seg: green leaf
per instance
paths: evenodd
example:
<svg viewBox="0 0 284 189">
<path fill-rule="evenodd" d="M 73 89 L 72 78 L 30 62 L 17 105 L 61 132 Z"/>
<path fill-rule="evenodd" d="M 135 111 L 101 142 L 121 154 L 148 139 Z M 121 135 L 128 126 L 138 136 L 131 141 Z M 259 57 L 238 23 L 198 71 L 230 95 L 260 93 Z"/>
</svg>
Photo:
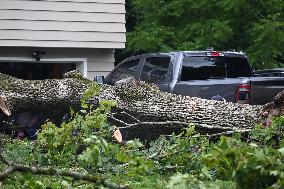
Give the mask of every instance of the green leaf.
<svg viewBox="0 0 284 189">
<path fill-rule="evenodd" d="M 277 176 L 279 172 L 276 170 L 272 170 L 274 171 L 270 171 L 270 175 L 275 176 Z"/>
<path fill-rule="evenodd" d="M 283 147 L 277 150 L 280 152 L 283 156 L 284 154 L 284 148 Z"/>
</svg>

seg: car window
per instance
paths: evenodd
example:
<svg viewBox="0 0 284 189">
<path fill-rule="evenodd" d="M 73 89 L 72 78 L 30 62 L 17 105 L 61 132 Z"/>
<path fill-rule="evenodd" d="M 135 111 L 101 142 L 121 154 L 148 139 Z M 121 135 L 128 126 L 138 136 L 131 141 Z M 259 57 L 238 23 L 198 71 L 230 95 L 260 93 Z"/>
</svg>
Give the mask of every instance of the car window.
<svg viewBox="0 0 284 189">
<path fill-rule="evenodd" d="M 163 56 L 165 57 L 152 57 L 146 58 L 145 62 L 143 66 L 140 79 L 147 82 L 155 83 L 159 83 L 164 82 L 167 74 L 170 62 L 170 57 L 169 57 Z"/>
<path fill-rule="evenodd" d="M 135 76 L 136 72 L 137 71 L 140 59 L 133 59 L 135 60 L 130 60 L 125 62 L 122 64 L 115 70 L 110 79 L 110 83 L 113 84 L 114 84 L 118 81 L 124 78 L 132 76 Z"/>
<path fill-rule="evenodd" d="M 250 77 L 252 73 L 251 72 L 247 58 L 235 57 L 225 57 L 226 66 L 227 76 L 229 78 L 246 77 Z"/>
<path fill-rule="evenodd" d="M 217 79 L 226 78 L 249 77 L 251 76 L 250 68 L 248 62 L 246 58 L 238 57 L 230 57 L 218 56 L 214 57 L 208 56 L 200 56 L 196 57 L 192 56 L 184 56 L 181 77 L 181 81 L 196 80 Z"/>
<path fill-rule="evenodd" d="M 218 78 L 222 78 L 226 77 L 226 74 L 224 61 L 222 61 L 220 57 L 207 57 L 209 56 L 199 57 L 185 56 L 183 60 L 182 72 L 181 77 L 181 81 L 196 80 L 201 80 Z"/>
</svg>

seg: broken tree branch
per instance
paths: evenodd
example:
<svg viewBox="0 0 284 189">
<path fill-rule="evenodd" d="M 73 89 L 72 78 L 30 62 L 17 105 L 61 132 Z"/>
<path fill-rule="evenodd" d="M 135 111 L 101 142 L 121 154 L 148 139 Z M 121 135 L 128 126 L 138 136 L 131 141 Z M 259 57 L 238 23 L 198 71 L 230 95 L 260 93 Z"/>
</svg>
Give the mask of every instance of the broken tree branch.
<svg viewBox="0 0 284 189">
<path fill-rule="evenodd" d="M 11 174 L 16 172 L 27 173 L 31 173 L 37 175 L 41 175 L 56 176 L 54 175 L 68 177 L 78 180 L 87 181 L 93 183 L 97 185 L 101 185 L 107 188 L 114 189 L 125 189 L 129 188 L 128 186 L 120 185 L 110 182 L 97 176 L 69 170 L 56 169 L 52 167 L 48 167 L 30 166 L 22 164 L 18 164 L 11 161 L 7 160 L 4 158 L 2 153 L 3 147 L 3 142 L 1 139 L 0 144 L 0 161 L 7 166 L 5 169 L 0 172 L 0 180 L 6 179 L 7 177 L 11 176 Z"/>
</svg>

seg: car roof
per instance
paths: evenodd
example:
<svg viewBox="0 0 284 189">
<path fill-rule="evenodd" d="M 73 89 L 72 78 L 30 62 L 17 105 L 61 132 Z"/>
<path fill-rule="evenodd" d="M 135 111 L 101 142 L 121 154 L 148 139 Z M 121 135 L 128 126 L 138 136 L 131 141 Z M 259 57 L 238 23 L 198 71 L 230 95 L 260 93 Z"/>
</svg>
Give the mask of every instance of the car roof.
<svg viewBox="0 0 284 189">
<path fill-rule="evenodd" d="M 128 58 L 128 59 L 136 57 L 136 58 L 140 57 L 151 56 L 155 56 L 166 55 L 177 54 L 181 53 L 185 55 L 200 56 L 207 56 L 207 53 L 218 52 L 222 53 L 226 56 L 241 57 L 247 57 L 245 53 L 244 52 L 228 51 L 223 51 L 202 50 L 198 51 L 177 51 L 165 52 L 149 53 L 133 56 Z"/>
<path fill-rule="evenodd" d="M 217 51 L 207 50 L 204 50 L 200 51 L 182 51 L 182 53 L 194 56 L 194 55 L 207 56 L 208 53 L 215 53 L 213 52 L 219 53 L 217 52 L 224 54 L 226 56 L 241 57 L 247 57 L 245 53 L 244 52 L 228 51 Z"/>
</svg>

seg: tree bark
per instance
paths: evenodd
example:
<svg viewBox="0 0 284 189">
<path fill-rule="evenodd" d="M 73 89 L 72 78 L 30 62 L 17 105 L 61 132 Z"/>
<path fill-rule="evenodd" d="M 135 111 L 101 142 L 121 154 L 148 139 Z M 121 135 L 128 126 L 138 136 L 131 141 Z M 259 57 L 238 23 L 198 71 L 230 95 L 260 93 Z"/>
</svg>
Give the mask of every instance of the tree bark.
<svg viewBox="0 0 284 189">
<path fill-rule="evenodd" d="M 12 113 L 18 112 L 31 111 L 64 111 L 69 110 L 70 106 L 76 107 L 80 106 L 80 100 L 84 92 L 87 88 L 90 81 L 84 78 L 76 72 L 74 72 L 65 74 L 64 79 L 30 80 L 24 80 L 15 78 L 4 74 L 0 74 L 0 101 L 3 103 L 0 103 L 0 108 L 7 114 L 9 114 L 9 108 Z"/>
<path fill-rule="evenodd" d="M 151 139 L 163 134 L 170 134 L 175 131 L 179 132 L 190 123 L 194 124 L 199 132 L 204 133 L 243 132 L 247 132 L 257 124 L 269 125 L 272 116 L 278 116 L 283 115 L 283 100 L 284 92 L 280 93 L 275 97 L 275 101 L 263 106 L 253 106 L 245 104 L 239 104 L 228 102 L 201 99 L 196 97 L 183 96 L 162 92 L 154 85 L 134 80 L 133 78 L 127 78 L 117 83 L 116 86 L 102 85 L 100 94 L 94 98 L 94 104 L 101 100 L 116 100 L 118 105 L 113 111 L 109 118 L 111 122 L 121 127 L 122 132 L 126 138 L 130 138 L 137 137 L 147 139 Z M 30 110 L 45 111 L 68 110 L 70 106 L 78 107 L 83 93 L 92 82 L 82 77 L 76 73 L 67 73 L 64 79 L 60 80 L 29 81 L 17 79 L 0 73 L 0 97 L 4 99 L 9 109 L 14 112 Z"/>
</svg>

